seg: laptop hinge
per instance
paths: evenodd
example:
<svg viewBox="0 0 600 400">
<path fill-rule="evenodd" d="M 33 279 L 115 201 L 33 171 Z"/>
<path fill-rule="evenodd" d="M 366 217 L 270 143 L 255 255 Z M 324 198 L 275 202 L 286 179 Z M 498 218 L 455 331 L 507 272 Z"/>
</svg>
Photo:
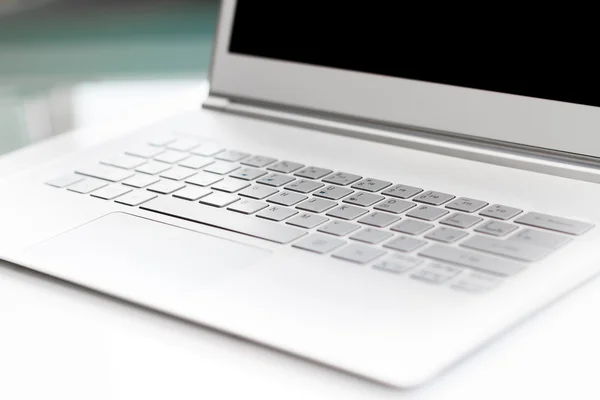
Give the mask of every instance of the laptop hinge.
<svg viewBox="0 0 600 400">
<path fill-rule="evenodd" d="M 202 106 L 206 108 L 220 110 L 226 110 L 230 103 L 229 99 L 225 97 L 210 95 L 205 100 Z"/>
<path fill-rule="evenodd" d="M 211 94 L 202 105 L 206 108 L 302 127 L 324 131 L 336 134 L 456 157 L 574 179 L 600 183 L 600 159 L 592 157 L 491 140 L 483 140 L 454 133 L 434 131 L 416 127 L 381 124 L 347 119 L 338 115 L 334 115 L 264 103 L 237 99 Z"/>
</svg>

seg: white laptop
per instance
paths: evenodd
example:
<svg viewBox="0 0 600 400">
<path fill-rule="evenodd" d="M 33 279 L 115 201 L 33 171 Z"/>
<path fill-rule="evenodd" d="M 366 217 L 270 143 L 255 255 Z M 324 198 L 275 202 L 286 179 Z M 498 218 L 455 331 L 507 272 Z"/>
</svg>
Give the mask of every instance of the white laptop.
<svg viewBox="0 0 600 400">
<path fill-rule="evenodd" d="M 349 12 L 332 25 L 333 14 L 290 4 L 271 14 L 259 2 L 224 0 L 215 45 L 209 95 L 204 107 L 24 172 L 0 186 L 0 258 L 123 299 L 389 385 L 407 388 L 422 384 L 518 322 L 588 280 L 600 270 L 599 158 L 600 99 L 556 83 L 495 78 L 469 79 L 423 67 L 423 58 L 393 56 L 391 39 L 386 43 L 381 10 L 357 9 L 361 23 Z M 378 41 L 383 49 L 368 45 Z"/>
</svg>

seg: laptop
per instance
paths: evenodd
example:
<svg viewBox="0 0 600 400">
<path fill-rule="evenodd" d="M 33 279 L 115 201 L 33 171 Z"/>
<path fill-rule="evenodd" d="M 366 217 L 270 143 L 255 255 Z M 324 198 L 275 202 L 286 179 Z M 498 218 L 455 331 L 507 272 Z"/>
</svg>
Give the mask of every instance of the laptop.
<svg viewBox="0 0 600 400">
<path fill-rule="evenodd" d="M 423 384 L 519 322 L 594 276 L 600 270 L 598 184 L 600 101 L 596 93 L 574 90 L 559 77 L 549 84 L 533 74 L 525 79 L 469 73 L 485 67 L 485 49 L 452 61 L 471 72 L 460 75 L 430 65 L 434 55 L 448 50 L 444 41 L 405 45 L 402 58 L 384 12 L 374 7 L 330 11 L 296 2 L 277 6 L 243 0 L 222 2 L 210 81 L 210 93 L 203 107 L 25 171 L 2 184 L 0 191 L 0 258 L 36 271 L 388 385 L 407 388 Z M 399 35 L 414 32 L 409 25 L 390 25 Z"/>
</svg>

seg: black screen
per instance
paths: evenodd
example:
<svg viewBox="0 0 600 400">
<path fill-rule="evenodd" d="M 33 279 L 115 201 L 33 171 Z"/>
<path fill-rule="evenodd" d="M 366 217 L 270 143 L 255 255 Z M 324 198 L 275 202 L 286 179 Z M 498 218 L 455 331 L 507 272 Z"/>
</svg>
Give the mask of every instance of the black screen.
<svg viewBox="0 0 600 400">
<path fill-rule="evenodd" d="M 446 7 L 430 2 L 421 2 L 417 5 L 393 1 L 282 1 L 238 0 L 229 50 L 234 53 L 388 76 L 404 78 L 595 106 L 600 106 L 600 82 L 597 77 L 599 65 L 595 51 L 596 45 L 584 51 L 580 42 L 574 42 L 564 34 L 565 21 L 544 19 L 543 15 L 525 16 L 518 10 L 504 11 L 487 2 L 481 10 L 474 5 L 461 11 L 455 4 Z"/>
</svg>

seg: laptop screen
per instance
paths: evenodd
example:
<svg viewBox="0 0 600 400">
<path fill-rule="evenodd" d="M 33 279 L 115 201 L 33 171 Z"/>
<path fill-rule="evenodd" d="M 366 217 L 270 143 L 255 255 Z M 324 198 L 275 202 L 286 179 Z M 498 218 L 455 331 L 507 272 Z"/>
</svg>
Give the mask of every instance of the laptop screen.
<svg viewBox="0 0 600 400">
<path fill-rule="evenodd" d="M 455 18 L 431 22 L 431 3 L 424 3 L 425 9 L 407 9 L 408 5 L 401 5 L 406 11 L 399 16 L 395 2 L 381 3 L 347 2 L 336 8 L 323 7 L 324 2 L 298 1 L 265 2 L 261 1 L 238 0 L 229 50 L 233 53 L 334 68 L 518 95 L 595 106 L 600 106 L 600 81 L 597 75 L 586 76 L 583 69 L 576 73 L 557 77 L 556 65 L 570 59 L 574 66 L 595 66 L 594 52 L 573 54 L 570 42 L 549 37 L 546 33 L 521 36 L 516 40 L 506 37 L 503 33 L 519 24 L 518 18 L 496 22 L 480 17 L 475 20 L 469 17 Z M 532 21 L 522 21 L 524 26 Z"/>
</svg>

